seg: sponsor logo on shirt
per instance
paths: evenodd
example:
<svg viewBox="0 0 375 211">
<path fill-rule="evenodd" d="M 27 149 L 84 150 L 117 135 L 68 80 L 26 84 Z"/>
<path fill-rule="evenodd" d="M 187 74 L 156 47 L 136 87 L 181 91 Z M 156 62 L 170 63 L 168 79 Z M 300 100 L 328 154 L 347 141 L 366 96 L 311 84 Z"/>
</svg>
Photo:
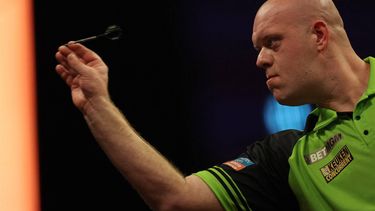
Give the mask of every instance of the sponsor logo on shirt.
<svg viewBox="0 0 375 211">
<path fill-rule="evenodd" d="M 245 168 L 246 167 L 254 164 L 255 163 L 250 160 L 251 159 L 245 158 L 237 158 L 237 159 L 223 163 L 226 165 L 232 168 L 237 171 L 238 171 Z"/>
<path fill-rule="evenodd" d="M 322 159 L 328 155 L 332 150 L 335 145 L 342 139 L 342 136 L 340 132 L 329 139 L 325 142 L 325 146 L 317 151 L 311 154 L 307 155 L 305 155 L 305 160 L 307 164 L 311 164 L 316 162 Z"/>
<path fill-rule="evenodd" d="M 343 171 L 345 167 L 349 165 L 350 161 L 351 163 L 353 159 L 353 157 L 347 146 L 345 145 L 328 164 L 321 168 L 320 170 L 327 183 L 331 181 Z"/>
</svg>

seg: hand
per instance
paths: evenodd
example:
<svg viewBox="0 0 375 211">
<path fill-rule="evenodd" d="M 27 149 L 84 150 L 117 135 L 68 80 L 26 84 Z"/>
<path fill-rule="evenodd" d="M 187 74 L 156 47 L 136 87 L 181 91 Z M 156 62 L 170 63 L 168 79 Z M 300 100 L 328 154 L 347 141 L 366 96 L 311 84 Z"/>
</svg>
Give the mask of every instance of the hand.
<svg viewBox="0 0 375 211">
<path fill-rule="evenodd" d="M 60 46 L 55 56 L 57 60 L 60 64 L 56 64 L 56 71 L 71 89 L 72 99 L 76 107 L 83 111 L 85 110 L 88 103 L 94 99 L 103 97 L 109 99 L 108 86 L 108 67 L 96 53 L 80 44 L 70 42 L 66 45 Z"/>
</svg>

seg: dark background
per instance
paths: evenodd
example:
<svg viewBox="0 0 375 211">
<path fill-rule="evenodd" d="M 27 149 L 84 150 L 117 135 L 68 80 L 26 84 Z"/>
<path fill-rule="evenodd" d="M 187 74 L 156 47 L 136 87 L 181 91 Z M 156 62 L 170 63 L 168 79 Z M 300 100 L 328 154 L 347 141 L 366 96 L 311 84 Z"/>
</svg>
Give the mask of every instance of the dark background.
<svg viewBox="0 0 375 211">
<path fill-rule="evenodd" d="M 263 1 L 256 0 L 248 1 L 243 0 L 235 1 L 224 0 L 206 1 L 197 0 L 133 1 L 75 1 L 71 0 L 57 1 L 35 0 L 35 31 L 36 35 L 39 147 L 42 211 L 76 210 L 149 210 L 138 195 L 113 166 L 93 139 L 80 113 L 71 102 L 70 91 L 54 71 L 56 63 L 54 55 L 58 47 L 66 42 L 102 33 L 110 25 L 117 24 L 123 28 L 124 34 L 121 40 L 111 41 L 105 39 L 93 41 L 85 44 L 100 54 L 110 68 L 110 82 L 109 87 L 113 100 L 140 134 L 166 156 L 186 175 L 233 158 L 245 150 L 247 145 L 267 134 L 262 121 L 263 102 L 269 93 L 265 85 L 264 74 L 255 67 L 256 53 L 250 40 L 253 18 L 257 9 Z M 375 30 L 372 23 L 375 16 L 371 11 L 375 4 L 371 1 L 347 1 L 343 0 L 336 3 L 341 12 L 354 48 L 361 57 L 374 55 L 375 49 L 371 39 L 375 36 Z"/>
</svg>

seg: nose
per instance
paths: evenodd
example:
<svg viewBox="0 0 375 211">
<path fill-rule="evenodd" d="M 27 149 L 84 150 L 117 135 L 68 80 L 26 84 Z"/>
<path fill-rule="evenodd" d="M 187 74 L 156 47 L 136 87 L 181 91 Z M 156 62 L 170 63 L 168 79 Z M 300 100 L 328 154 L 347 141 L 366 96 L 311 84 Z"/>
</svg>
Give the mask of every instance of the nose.
<svg viewBox="0 0 375 211">
<path fill-rule="evenodd" d="M 257 58 L 256 65 L 258 67 L 262 69 L 267 69 L 272 66 L 273 62 L 273 58 L 269 51 L 271 49 L 263 48 L 262 48 L 259 53 Z"/>
</svg>

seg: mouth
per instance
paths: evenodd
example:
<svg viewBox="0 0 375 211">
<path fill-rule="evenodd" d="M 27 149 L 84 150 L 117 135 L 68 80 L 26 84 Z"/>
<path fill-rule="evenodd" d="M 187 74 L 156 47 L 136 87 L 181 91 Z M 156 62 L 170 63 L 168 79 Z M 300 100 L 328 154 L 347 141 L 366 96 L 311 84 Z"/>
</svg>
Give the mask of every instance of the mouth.
<svg viewBox="0 0 375 211">
<path fill-rule="evenodd" d="M 274 81 L 273 83 L 274 79 L 279 75 L 273 74 L 275 75 L 267 75 L 266 78 L 267 78 L 266 83 L 269 88 L 273 87 L 274 83 Z"/>
<path fill-rule="evenodd" d="M 266 75 L 266 79 L 269 80 L 277 76 L 276 74 L 271 74 L 273 75 L 269 74 L 271 75 Z"/>
</svg>

